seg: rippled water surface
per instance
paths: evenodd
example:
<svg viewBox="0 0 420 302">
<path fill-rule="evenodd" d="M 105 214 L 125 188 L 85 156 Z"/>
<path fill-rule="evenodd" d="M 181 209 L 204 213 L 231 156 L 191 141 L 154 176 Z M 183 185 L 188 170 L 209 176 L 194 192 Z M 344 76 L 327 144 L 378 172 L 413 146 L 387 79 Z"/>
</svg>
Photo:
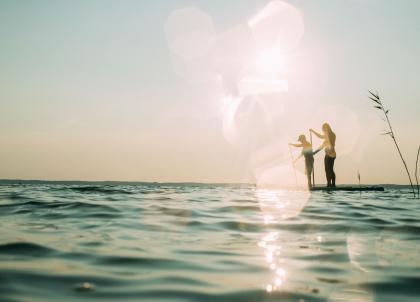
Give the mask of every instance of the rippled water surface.
<svg viewBox="0 0 420 302">
<path fill-rule="evenodd" d="M 260 189 L 250 186 L 141 184 L 137 185 L 47 184 L 2 184 L 0 190 L 0 301 L 301 301 L 420 301 L 420 200 L 413 200 L 405 187 L 387 187 L 385 192 L 331 192 L 307 192 Z"/>
</svg>

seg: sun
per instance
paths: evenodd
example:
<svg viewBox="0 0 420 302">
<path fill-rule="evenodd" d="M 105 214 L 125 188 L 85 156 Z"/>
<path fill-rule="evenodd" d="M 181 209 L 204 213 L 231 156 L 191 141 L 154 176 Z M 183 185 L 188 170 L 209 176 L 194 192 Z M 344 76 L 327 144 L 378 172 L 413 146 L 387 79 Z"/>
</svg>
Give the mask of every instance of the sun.
<svg viewBox="0 0 420 302">
<path fill-rule="evenodd" d="M 281 72 L 284 67 L 284 57 L 280 54 L 278 50 L 274 49 L 264 49 L 264 50 L 260 52 L 257 58 L 256 64 L 260 72 L 261 72 L 268 75 L 276 75 Z"/>
</svg>

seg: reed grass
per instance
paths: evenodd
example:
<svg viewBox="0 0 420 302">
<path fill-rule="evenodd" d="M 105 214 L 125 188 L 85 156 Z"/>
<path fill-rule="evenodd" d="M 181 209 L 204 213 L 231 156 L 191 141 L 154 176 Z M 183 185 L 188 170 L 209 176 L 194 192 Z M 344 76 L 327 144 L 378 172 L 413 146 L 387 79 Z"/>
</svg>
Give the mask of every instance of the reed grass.
<svg viewBox="0 0 420 302">
<path fill-rule="evenodd" d="M 415 174 L 417 189 L 417 195 L 420 200 L 420 190 L 418 178 L 418 164 L 420 151 L 420 147 L 419 145 L 416 159 Z"/>
<path fill-rule="evenodd" d="M 374 102 L 374 108 L 381 111 L 384 115 L 385 119 L 383 120 L 386 122 L 388 129 L 383 133 L 381 134 L 385 135 L 389 135 L 392 139 L 395 145 L 403 164 L 409 180 L 411 188 L 414 198 L 416 198 L 416 193 L 408 167 L 398 144 L 389 116 L 389 109 L 386 109 L 378 93 L 373 93 L 373 92 L 369 90 L 369 99 Z M 417 172 L 417 167 L 416 170 Z"/>
</svg>

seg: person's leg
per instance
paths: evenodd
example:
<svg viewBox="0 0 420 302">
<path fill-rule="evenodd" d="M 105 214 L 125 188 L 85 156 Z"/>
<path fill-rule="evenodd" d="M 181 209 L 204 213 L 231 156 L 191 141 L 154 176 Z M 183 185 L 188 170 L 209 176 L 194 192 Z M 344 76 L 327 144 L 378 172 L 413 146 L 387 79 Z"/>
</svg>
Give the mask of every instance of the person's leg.
<svg viewBox="0 0 420 302">
<path fill-rule="evenodd" d="M 325 155 L 324 160 L 324 164 L 326 176 L 327 182 L 327 187 L 330 187 L 331 185 L 331 180 L 329 170 L 329 166 L 328 157 L 329 156 Z"/>
<path fill-rule="evenodd" d="M 312 156 L 309 161 L 308 172 L 308 181 L 310 188 L 312 188 L 314 184 L 312 184 L 312 179 L 314 164 L 314 159 Z"/>
<path fill-rule="evenodd" d="M 311 182 L 312 170 L 310 164 L 310 162 L 305 162 L 305 172 L 307 177 L 308 189 L 311 189 L 312 185 Z"/>
<path fill-rule="evenodd" d="M 334 170 L 334 166 L 335 158 L 331 158 L 331 176 L 332 186 L 335 187 L 336 185 L 336 176 Z"/>
<path fill-rule="evenodd" d="M 311 167 L 308 172 L 308 176 L 307 174 L 308 180 L 308 184 L 309 188 L 312 188 L 312 174 L 313 168 Z"/>
</svg>

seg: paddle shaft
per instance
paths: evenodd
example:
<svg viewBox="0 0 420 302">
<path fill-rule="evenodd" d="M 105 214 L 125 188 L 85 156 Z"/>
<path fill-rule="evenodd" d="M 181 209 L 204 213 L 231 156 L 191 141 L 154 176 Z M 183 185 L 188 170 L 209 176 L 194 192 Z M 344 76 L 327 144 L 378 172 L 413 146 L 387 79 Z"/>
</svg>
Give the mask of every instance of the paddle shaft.
<svg viewBox="0 0 420 302">
<path fill-rule="evenodd" d="M 312 186 L 315 186 L 315 165 L 313 165 L 312 172 Z M 310 132 L 310 140 L 312 146 L 312 132 Z"/>
</svg>

